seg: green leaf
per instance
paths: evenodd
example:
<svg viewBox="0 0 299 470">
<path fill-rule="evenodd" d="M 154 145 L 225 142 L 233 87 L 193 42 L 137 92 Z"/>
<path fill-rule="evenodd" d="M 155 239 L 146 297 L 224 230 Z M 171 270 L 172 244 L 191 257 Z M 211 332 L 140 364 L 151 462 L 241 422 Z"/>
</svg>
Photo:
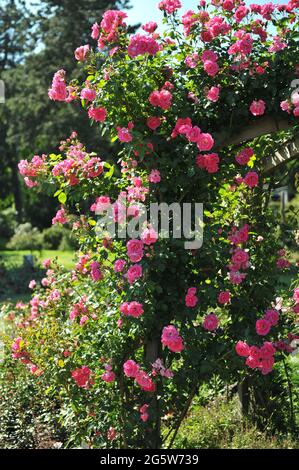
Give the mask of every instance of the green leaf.
<svg viewBox="0 0 299 470">
<path fill-rule="evenodd" d="M 67 200 L 67 195 L 63 192 L 61 192 L 58 197 L 58 199 L 61 204 L 65 204 Z"/>
</svg>

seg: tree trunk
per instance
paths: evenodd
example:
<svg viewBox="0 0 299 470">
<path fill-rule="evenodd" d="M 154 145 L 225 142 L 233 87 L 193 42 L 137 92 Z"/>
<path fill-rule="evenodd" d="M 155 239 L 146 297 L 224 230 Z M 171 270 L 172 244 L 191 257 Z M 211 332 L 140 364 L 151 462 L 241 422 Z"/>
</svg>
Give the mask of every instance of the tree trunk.
<svg viewBox="0 0 299 470">
<path fill-rule="evenodd" d="M 19 223 L 22 222 L 23 212 L 22 196 L 21 191 L 19 176 L 18 168 L 17 164 L 12 157 L 9 161 L 9 165 L 11 170 L 11 175 L 12 189 L 17 215 L 17 220 Z"/>
<path fill-rule="evenodd" d="M 248 416 L 249 412 L 250 399 L 249 388 L 249 382 L 248 378 L 245 378 L 244 381 L 238 384 L 238 393 L 240 404 L 241 412 L 244 417 Z"/>
<path fill-rule="evenodd" d="M 146 436 L 147 446 L 148 449 L 157 449 L 161 448 L 162 443 L 161 434 L 161 424 L 159 404 L 158 395 L 158 390 L 156 390 L 151 401 L 150 406 L 150 412 L 153 417 L 151 421 L 151 427 L 149 427 L 148 432 Z M 161 344 L 160 340 L 160 336 L 158 337 L 153 336 L 152 338 L 147 340 L 145 346 L 145 358 L 148 364 L 153 364 L 159 356 L 159 349 Z"/>
</svg>

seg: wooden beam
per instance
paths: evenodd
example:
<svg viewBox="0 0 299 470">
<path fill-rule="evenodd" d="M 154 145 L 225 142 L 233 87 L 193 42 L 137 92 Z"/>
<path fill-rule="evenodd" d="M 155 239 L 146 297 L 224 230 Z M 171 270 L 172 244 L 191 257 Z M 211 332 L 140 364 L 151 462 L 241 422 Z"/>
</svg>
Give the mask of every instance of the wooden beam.
<svg viewBox="0 0 299 470">
<path fill-rule="evenodd" d="M 279 166 L 291 160 L 299 157 L 299 136 L 292 141 L 288 143 L 286 143 L 273 155 L 268 157 L 265 161 L 264 172 L 265 174 L 269 173 Z"/>
<path fill-rule="evenodd" d="M 230 137 L 221 143 L 221 147 L 236 145 L 255 139 L 255 138 L 263 135 L 275 133 L 283 130 L 287 130 L 295 126 L 294 122 L 282 119 L 278 119 L 272 116 L 267 116 L 260 118 L 255 118 L 255 120 L 250 122 L 245 128 L 241 129 L 237 135 Z"/>
</svg>

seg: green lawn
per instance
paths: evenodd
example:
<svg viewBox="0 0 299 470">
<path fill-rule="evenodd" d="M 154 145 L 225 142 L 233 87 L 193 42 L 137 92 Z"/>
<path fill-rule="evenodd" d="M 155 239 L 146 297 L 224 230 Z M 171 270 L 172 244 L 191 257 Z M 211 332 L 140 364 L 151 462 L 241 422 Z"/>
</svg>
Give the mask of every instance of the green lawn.
<svg viewBox="0 0 299 470">
<path fill-rule="evenodd" d="M 32 252 L 24 250 L 26 251 L 0 251 L 0 257 L 2 257 L 6 260 L 11 264 L 19 266 L 23 264 L 23 256 L 33 254 L 39 262 L 41 262 L 49 258 L 53 259 L 57 258 L 60 263 L 64 265 L 65 268 L 70 269 L 74 267 L 74 251 L 61 251 L 45 250 Z"/>
</svg>

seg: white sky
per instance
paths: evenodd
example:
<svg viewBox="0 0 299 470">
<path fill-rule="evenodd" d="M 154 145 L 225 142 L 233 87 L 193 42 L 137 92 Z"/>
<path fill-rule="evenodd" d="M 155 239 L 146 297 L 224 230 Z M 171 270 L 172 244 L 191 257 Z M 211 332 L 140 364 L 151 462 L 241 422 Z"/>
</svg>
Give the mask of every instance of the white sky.
<svg viewBox="0 0 299 470">
<path fill-rule="evenodd" d="M 158 8 L 159 0 L 131 0 L 131 5 L 134 7 L 128 11 L 128 15 L 127 24 L 145 23 L 149 21 L 155 21 L 159 24 L 163 18 L 163 14 Z M 181 0 L 183 7 L 178 11 L 182 13 L 188 10 L 195 10 L 198 4 L 199 4 L 199 0 Z M 269 3 L 271 0 L 261 1 L 263 0 L 248 0 L 245 2 L 249 5 L 250 4 L 262 4 Z M 275 4 L 284 4 L 288 3 L 288 0 L 272 0 Z"/>
</svg>

